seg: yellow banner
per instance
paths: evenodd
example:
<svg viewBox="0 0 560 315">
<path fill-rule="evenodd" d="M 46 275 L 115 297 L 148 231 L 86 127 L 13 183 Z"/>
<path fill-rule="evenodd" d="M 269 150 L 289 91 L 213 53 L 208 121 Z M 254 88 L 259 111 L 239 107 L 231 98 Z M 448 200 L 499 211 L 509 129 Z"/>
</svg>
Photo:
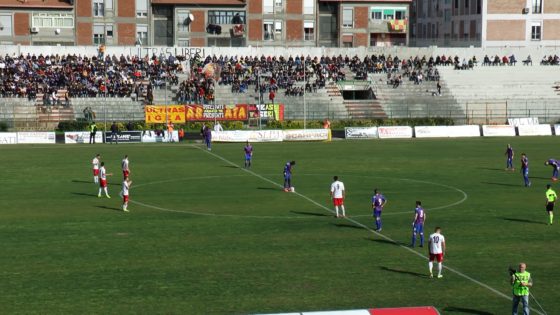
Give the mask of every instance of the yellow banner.
<svg viewBox="0 0 560 315">
<path fill-rule="evenodd" d="M 165 123 L 169 121 L 173 123 L 185 123 L 185 106 L 181 105 L 170 105 L 166 106 L 156 105 L 145 105 L 145 123 Z"/>
</svg>

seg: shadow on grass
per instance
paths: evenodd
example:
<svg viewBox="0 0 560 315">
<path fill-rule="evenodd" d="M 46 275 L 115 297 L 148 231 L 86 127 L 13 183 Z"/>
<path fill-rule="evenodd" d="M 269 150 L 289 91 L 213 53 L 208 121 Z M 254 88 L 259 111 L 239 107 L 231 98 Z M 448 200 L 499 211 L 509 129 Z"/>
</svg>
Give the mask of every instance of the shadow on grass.
<svg viewBox="0 0 560 315">
<path fill-rule="evenodd" d="M 98 195 L 89 193 L 75 192 L 70 192 L 75 195 L 85 196 L 98 197 L 96 196 Z"/>
<path fill-rule="evenodd" d="M 332 225 L 336 226 L 337 227 L 342 228 L 359 229 L 364 229 L 363 227 L 355 225 L 342 223 L 334 223 Z"/>
<path fill-rule="evenodd" d="M 276 190 L 280 191 L 280 189 L 279 188 L 271 187 L 257 187 L 258 190 Z"/>
<path fill-rule="evenodd" d="M 532 220 L 515 218 L 503 217 L 499 217 L 500 219 L 508 221 L 523 223 L 541 224 L 546 225 L 546 223 L 545 222 L 537 221 Z"/>
<path fill-rule="evenodd" d="M 122 212 L 122 209 L 119 208 L 106 206 L 102 205 L 97 205 L 99 206 L 95 206 L 98 208 L 110 210 Z"/>
<path fill-rule="evenodd" d="M 97 185 L 91 181 L 81 180 L 77 180 L 75 179 L 70 182 L 77 183 L 87 183 Z"/>
<path fill-rule="evenodd" d="M 502 186 L 519 187 L 523 187 L 523 185 L 519 184 L 500 183 L 492 182 L 481 182 L 482 184 L 497 185 Z"/>
<path fill-rule="evenodd" d="M 231 165 L 222 165 L 222 167 L 227 168 L 231 168 L 235 169 L 239 168 L 239 167 Z"/>
<path fill-rule="evenodd" d="M 396 269 L 390 268 L 383 266 L 381 266 L 380 269 L 386 271 L 397 273 L 405 274 L 410 275 L 417 277 L 424 278 L 428 278 L 428 276 L 427 275 L 411 271 Z"/>
<path fill-rule="evenodd" d="M 494 315 L 494 314 L 489 312 L 473 309 L 469 308 L 455 307 L 451 306 L 443 309 L 443 311 L 447 312 L 458 313 L 467 314 L 486 315 Z"/>
<path fill-rule="evenodd" d="M 330 215 L 323 213 L 308 212 L 298 211 L 290 211 L 291 213 L 303 215 L 312 216 L 318 216 L 327 217 Z"/>
<path fill-rule="evenodd" d="M 409 245 L 403 242 L 394 241 L 390 241 L 385 239 L 371 238 L 366 238 L 366 240 L 379 243 L 392 245 L 397 246 L 406 246 Z"/>
<path fill-rule="evenodd" d="M 497 171 L 506 171 L 502 168 L 495 168 L 481 167 L 477 168 L 480 169 L 484 170 Z"/>
<path fill-rule="evenodd" d="M 531 176 L 528 178 L 533 179 L 538 179 L 551 180 L 552 182 L 552 178 L 550 177 L 539 177 Z"/>
</svg>

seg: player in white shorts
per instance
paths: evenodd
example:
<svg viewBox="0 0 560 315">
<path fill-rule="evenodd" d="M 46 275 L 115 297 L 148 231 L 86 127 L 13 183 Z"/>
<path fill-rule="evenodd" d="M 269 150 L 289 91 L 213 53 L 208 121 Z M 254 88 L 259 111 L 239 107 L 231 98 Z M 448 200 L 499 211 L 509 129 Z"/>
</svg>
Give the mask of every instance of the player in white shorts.
<svg viewBox="0 0 560 315">
<path fill-rule="evenodd" d="M 123 173 L 123 178 L 125 178 L 126 179 L 130 174 L 129 166 L 128 155 L 125 155 L 122 161 L 121 160 L 121 165 Z"/>
<path fill-rule="evenodd" d="M 93 171 L 94 182 L 95 184 L 99 183 L 99 170 L 100 158 L 100 154 L 96 154 L 92 161 Z"/>
<path fill-rule="evenodd" d="M 429 265 L 430 277 L 433 277 L 432 268 L 433 270 L 433 263 L 436 259 L 438 263 L 438 278 L 442 278 L 443 258 L 445 254 L 446 246 L 445 241 L 445 237 L 441 234 L 441 230 L 440 226 L 435 228 L 435 233 L 431 234 L 429 238 Z"/>
<path fill-rule="evenodd" d="M 127 209 L 128 205 L 129 197 L 129 190 L 132 183 L 133 182 L 128 179 L 128 176 L 126 176 L 122 184 L 122 189 L 123 203 L 122 207 L 123 211 L 128 212 L 130 211 Z"/>
<path fill-rule="evenodd" d="M 333 204 L 335 208 L 336 217 L 338 218 L 340 217 L 339 212 L 339 207 L 341 208 L 342 212 L 342 217 L 345 217 L 345 209 L 344 205 L 345 191 L 344 183 L 338 180 L 338 176 L 334 176 L 333 178 L 334 182 L 331 185 L 330 193 L 333 200 Z"/>
<path fill-rule="evenodd" d="M 100 181 L 99 182 L 100 186 L 98 194 L 99 199 L 101 196 L 102 192 L 105 192 L 105 194 L 107 198 L 111 198 L 108 193 L 107 186 L 107 180 L 106 176 L 112 176 L 112 174 L 107 174 L 105 169 L 104 162 L 101 162 L 99 172 Z"/>
</svg>

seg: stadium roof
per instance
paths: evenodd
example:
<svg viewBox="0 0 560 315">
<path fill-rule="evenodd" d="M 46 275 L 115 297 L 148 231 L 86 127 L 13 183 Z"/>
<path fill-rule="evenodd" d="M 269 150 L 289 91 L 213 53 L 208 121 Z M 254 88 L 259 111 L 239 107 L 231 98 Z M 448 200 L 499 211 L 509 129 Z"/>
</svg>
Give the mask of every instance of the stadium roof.
<svg viewBox="0 0 560 315">
<path fill-rule="evenodd" d="M 58 9 L 72 9 L 73 5 L 67 0 L 0 0 L 0 8 L 8 7 L 11 8 L 37 8 Z"/>
<path fill-rule="evenodd" d="M 245 5 L 246 1 L 247 0 L 152 0 L 152 4 L 182 4 L 203 5 Z"/>
</svg>

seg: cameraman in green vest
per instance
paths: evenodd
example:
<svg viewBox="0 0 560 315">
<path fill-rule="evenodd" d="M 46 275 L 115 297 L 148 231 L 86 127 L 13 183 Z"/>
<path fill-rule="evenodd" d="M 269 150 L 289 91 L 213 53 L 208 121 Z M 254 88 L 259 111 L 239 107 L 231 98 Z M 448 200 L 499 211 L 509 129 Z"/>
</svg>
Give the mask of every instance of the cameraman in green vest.
<svg viewBox="0 0 560 315">
<path fill-rule="evenodd" d="M 532 287 L 532 281 L 530 273 L 526 271 L 526 264 L 520 262 L 517 273 L 512 270 L 511 279 L 511 283 L 513 287 L 513 300 L 512 315 L 517 315 L 519 302 L 521 301 L 523 306 L 523 315 L 529 315 L 530 310 L 529 307 L 529 288 Z"/>
</svg>

